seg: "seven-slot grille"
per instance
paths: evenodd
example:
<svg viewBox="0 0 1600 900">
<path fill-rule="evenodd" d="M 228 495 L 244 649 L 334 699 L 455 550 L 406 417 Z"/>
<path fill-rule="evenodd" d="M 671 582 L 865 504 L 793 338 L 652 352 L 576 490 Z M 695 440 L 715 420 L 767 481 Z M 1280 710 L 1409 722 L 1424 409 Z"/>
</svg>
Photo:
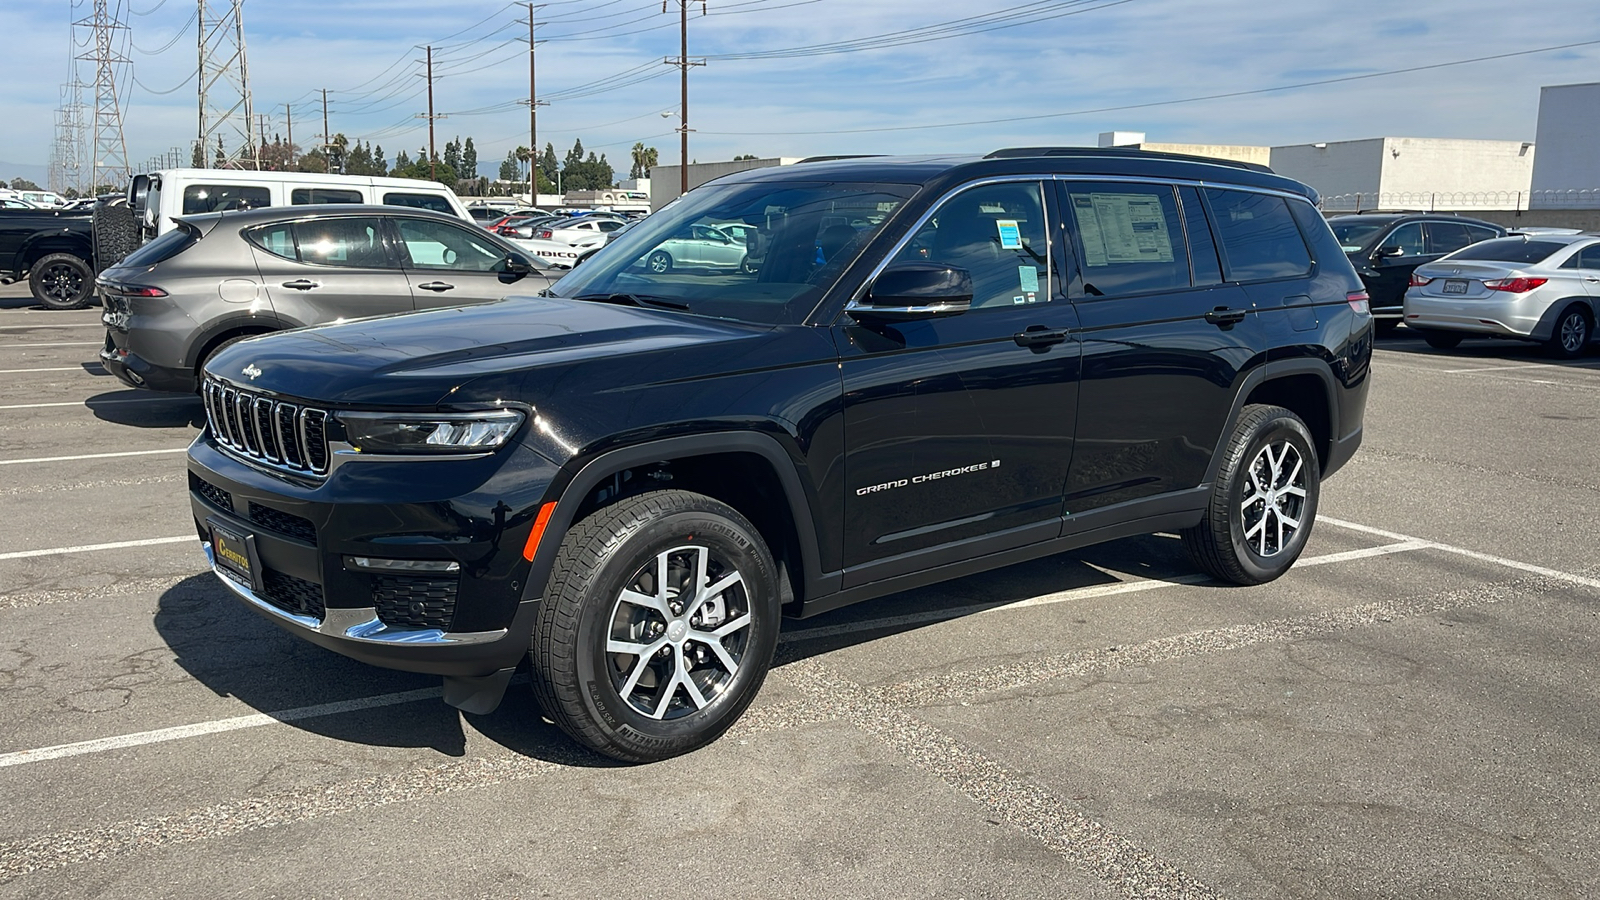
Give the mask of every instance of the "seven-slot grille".
<svg viewBox="0 0 1600 900">
<path fill-rule="evenodd" d="M 327 411 L 272 399 L 208 379 L 204 384 L 203 397 L 211 433 L 218 442 L 237 453 L 290 471 L 320 475 L 327 473 L 329 466 L 329 453 L 326 436 Z"/>
</svg>

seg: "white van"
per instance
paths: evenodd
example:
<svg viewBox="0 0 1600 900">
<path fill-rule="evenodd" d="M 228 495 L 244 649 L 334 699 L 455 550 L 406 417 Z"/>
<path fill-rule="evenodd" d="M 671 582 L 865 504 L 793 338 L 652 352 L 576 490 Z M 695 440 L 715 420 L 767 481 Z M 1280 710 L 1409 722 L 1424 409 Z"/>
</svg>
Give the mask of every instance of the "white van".
<svg viewBox="0 0 1600 900">
<path fill-rule="evenodd" d="M 273 171 L 186 168 L 164 170 L 136 175 L 131 180 L 128 196 L 142 238 L 148 239 L 172 229 L 174 217 L 204 213 L 275 206 L 338 203 L 395 205 L 428 209 L 472 221 L 471 217 L 454 192 L 437 182 L 415 179 Z"/>
<path fill-rule="evenodd" d="M 59 208 L 65 205 L 67 201 L 63 197 L 56 193 L 48 191 L 29 191 L 25 190 L 20 192 L 22 199 L 42 208 Z"/>
</svg>

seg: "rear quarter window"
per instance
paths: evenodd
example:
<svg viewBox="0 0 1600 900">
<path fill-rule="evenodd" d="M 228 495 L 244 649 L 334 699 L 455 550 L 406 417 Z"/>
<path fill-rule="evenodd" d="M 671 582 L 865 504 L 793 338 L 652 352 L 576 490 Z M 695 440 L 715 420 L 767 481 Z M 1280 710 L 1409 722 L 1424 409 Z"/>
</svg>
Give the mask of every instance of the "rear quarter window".
<svg viewBox="0 0 1600 900">
<path fill-rule="evenodd" d="M 182 203 L 182 214 L 187 215 L 214 212 L 262 208 L 272 206 L 269 188 L 258 186 L 218 184 L 193 184 L 184 188 Z"/>
<path fill-rule="evenodd" d="M 1215 217 L 1229 280 L 1239 282 L 1260 281 L 1304 276 L 1311 271 L 1311 258 L 1306 244 L 1293 218 L 1286 200 L 1278 196 L 1241 191 L 1208 188 L 1206 192 Z"/>
<path fill-rule="evenodd" d="M 453 216 L 457 213 L 447 199 L 442 196 L 430 194 L 395 192 L 383 194 L 383 204 L 390 205 L 431 210 Z"/>
<path fill-rule="evenodd" d="M 246 233 L 246 239 L 259 248 L 282 258 L 299 261 L 298 255 L 294 240 L 291 224 L 283 223 L 255 228 Z"/>
</svg>

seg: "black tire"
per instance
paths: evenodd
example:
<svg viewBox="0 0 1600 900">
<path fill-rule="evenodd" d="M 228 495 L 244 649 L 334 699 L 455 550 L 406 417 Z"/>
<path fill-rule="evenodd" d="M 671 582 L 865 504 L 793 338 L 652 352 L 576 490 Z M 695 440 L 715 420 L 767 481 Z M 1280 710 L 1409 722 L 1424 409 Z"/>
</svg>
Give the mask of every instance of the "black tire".
<svg viewBox="0 0 1600 900">
<path fill-rule="evenodd" d="M 196 362 L 194 368 L 195 388 L 196 392 L 200 391 L 203 385 L 203 370 L 208 361 L 223 350 L 241 341 L 272 332 L 259 331 L 250 333 L 234 335 L 206 349 Z"/>
<path fill-rule="evenodd" d="M 656 761 L 689 752 L 715 740 L 743 714 L 764 681 L 778 639 L 780 604 L 775 562 L 758 532 L 737 510 L 717 500 L 682 490 L 643 493 L 596 511 L 572 527 L 561 544 L 539 612 L 530 655 L 535 693 L 546 715 L 576 741 L 606 756 L 630 762 Z M 707 585 L 728 584 L 720 591 L 678 606 L 673 605 L 704 564 Z M 696 636 L 727 630 L 715 638 L 721 653 Z M 631 654 L 618 648 L 625 645 L 648 651 Z"/>
<path fill-rule="evenodd" d="M 1574 359 L 1582 357 L 1587 351 L 1589 344 L 1593 337 L 1593 324 L 1588 313 L 1582 305 L 1574 304 L 1564 310 L 1556 320 L 1552 334 L 1545 344 L 1546 351 L 1551 356 L 1558 359 Z"/>
<path fill-rule="evenodd" d="M 746 274 L 753 274 L 757 272 L 758 268 L 756 264 L 748 256 L 741 260 L 739 267 L 740 272 Z"/>
<path fill-rule="evenodd" d="M 1431 330 L 1423 331 L 1423 338 L 1430 347 L 1444 350 L 1453 349 L 1460 345 L 1465 336 L 1459 333 Z"/>
<path fill-rule="evenodd" d="M 1401 323 L 1399 319 L 1391 318 L 1374 318 L 1375 334 L 1380 337 L 1386 337 L 1393 334 Z"/>
<path fill-rule="evenodd" d="M 54 310 L 70 310 L 83 308 L 94 295 L 94 274 L 89 264 L 78 256 L 67 253 L 54 253 L 42 257 L 30 266 L 29 285 L 34 298 L 47 308 Z"/>
<path fill-rule="evenodd" d="M 1320 490 L 1320 465 L 1309 430 L 1298 416 L 1283 407 L 1254 404 L 1246 406 L 1230 439 L 1204 518 L 1195 526 L 1181 532 L 1181 538 L 1195 564 L 1216 579 L 1244 586 L 1272 581 L 1288 570 L 1302 552 L 1314 524 Z M 1284 529 L 1290 521 L 1294 523 L 1286 535 Z"/>
<path fill-rule="evenodd" d="M 650 272 L 657 274 L 663 274 L 671 271 L 673 266 L 673 260 L 668 252 L 661 250 L 656 250 L 647 257 L 646 264 Z"/>
<path fill-rule="evenodd" d="M 119 262 L 139 246 L 138 226 L 133 210 L 124 203 L 102 203 L 95 207 L 92 216 L 92 228 L 96 271 L 104 271 Z"/>
</svg>

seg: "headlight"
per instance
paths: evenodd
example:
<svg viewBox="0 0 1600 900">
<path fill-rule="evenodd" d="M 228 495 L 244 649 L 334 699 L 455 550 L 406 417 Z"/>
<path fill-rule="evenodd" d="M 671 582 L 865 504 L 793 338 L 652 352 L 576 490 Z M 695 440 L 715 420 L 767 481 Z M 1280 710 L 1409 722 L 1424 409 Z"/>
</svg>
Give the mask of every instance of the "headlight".
<svg viewBox="0 0 1600 900">
<path fill-rule="evenodd" d="M 340 412 L 337 417 L 344 427 L 347 441 L 357 452 L 379 454 L 475 453 L 491 451 L 505 444 L 525 420 L 522 412 L 508 409 L 473 413 L 406 414 Z"/>
</svg>

